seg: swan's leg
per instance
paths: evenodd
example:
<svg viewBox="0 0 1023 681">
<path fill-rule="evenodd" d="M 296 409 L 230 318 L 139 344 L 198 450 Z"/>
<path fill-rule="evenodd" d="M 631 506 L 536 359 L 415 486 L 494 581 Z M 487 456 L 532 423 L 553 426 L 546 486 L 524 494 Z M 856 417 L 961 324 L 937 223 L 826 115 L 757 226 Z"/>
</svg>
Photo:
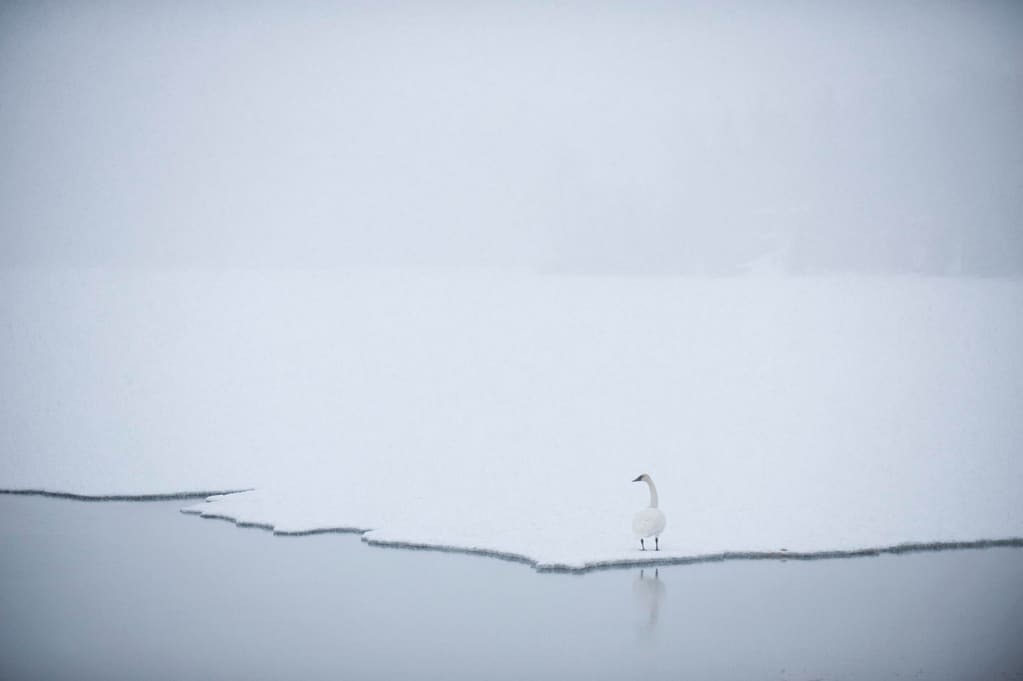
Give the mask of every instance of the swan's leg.
<svg viewBox="0 0 1023 681">
<path fill-rule="evenodd" d="M 659 537 L 655 536 L 655 550 L 658 551 L 659 551 Z"/>
<path fill-rule="evenodd" d="M 641 550 L 645 551 L 645 547 L 644 540 L 643 538 L 640 539 L 641 543 Z"/>
</svg>

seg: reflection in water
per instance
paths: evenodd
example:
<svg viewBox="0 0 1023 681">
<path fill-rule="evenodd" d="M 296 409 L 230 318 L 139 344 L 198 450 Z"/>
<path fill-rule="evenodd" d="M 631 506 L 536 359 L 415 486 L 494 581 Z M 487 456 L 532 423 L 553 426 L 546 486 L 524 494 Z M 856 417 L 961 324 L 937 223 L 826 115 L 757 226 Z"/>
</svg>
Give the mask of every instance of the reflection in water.
<svg viewBox="0 0 1023 681">
<path fill-rule="evenodd" d="M 648 617 L 642 627 L 642 632 L 647 635 L 652 635 L 656 627 L 661 603 L 665 599 L 666 588 L 659 576 L 659 570 L 655 569 L 653 577 L 646 575 L 645 570 L 641 569 L 638 576 L 633 583 L 633 593 L 637 603 Z"/>
<path fill-rule="evenodd" d="M 665 567 L 663 579 L 653 568 L 595 571 L 582 575 L 541 574 L 521 564 L 441 552 L 369 551 L 356 535 L 320 535 L 291 539 L 180 516 L 181 501 L 91 503 L 0 494 L 0 679 L 99 679 L 117 681 L 163 677 L 177 681 L 238 678 L 246 681 L 435 678 L 456 681 L 636 679 L 647 681 L 775 679 L 979 681 L 1020 678 L 1023 620 L 1023 549 L 1011 548 L 908 554 L 828 561 L 730 561 Z"/>
</svg>

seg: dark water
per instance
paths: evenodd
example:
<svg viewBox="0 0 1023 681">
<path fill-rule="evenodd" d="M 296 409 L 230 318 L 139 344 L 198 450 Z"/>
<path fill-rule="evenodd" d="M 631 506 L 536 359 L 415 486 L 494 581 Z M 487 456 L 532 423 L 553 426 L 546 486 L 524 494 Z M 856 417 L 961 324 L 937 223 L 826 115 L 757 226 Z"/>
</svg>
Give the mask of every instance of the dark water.
<svg viewBox="0 0 1023 681">
<path fill-rule="evenodd" d="M 729 562 L 640 570 L 613 570 L 582 575 L 540 574 L 523 565 L 475 556 L 367 547 L 355 535 L 326 535 L 290 538 L 179 514 L 180 502 L 84 502 L 0 495 L 0 678 L 7 679 L 504 679 L 1021 679 L 1023 670 L 1023 549 L 1005 548 L 807 562 Z"/>
</svg>

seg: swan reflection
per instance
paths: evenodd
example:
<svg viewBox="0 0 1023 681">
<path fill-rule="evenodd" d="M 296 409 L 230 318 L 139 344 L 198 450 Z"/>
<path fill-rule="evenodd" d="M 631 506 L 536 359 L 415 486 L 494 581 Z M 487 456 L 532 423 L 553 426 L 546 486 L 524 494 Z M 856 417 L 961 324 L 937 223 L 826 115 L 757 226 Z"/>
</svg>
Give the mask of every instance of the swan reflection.
<svg viewBox="0 0 1023 681">
<path fill-rule="evenodd" d="M 659 570 L 655 569 L 651 577 L 645 569 L 641 569 L 633 584 L 633 594 L 637 604 L 643 611 L 646 616 L 646 620 L 641 627 L 641 631 L 646 634 L 652 634 L 656 627 L 661 603 L 664 599 L 666 591 L 665 584 L 660 580 Z"/>
</svg>

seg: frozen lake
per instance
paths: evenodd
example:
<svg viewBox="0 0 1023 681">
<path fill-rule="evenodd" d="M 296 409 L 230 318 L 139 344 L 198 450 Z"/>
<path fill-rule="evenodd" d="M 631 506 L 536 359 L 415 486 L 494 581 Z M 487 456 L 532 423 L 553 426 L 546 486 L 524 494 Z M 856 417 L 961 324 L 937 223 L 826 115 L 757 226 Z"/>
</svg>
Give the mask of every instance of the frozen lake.
<svg viewBox="0 0 1023 681">
<path fill-rule="evenodd" d="M 914 543 L 1023 540 L 1023 361 L 1023 280 L 869 277 L 718 278 L 545 276 L 520 272 L 302 270 L 134 271 L 98 270 L 0 270 L 0 356 L 6 360 L 0 412 L 0 490 L 47 490 L 95 496 L 252 489 L 197 506 L 197 510 L 291 533 L 333 528 L 370 528 L 373 542 L 484 549 L 567 569 L 635 560 L 630 517 L 649 502 L 646 490 L 629 482 L 644 471 L 656 478 L 668 524 L 661 555 L 680 559 L 727 553 L 858 551 Z"/>
<path fill-rule="evenodd" d="M 352 534 L 278 538 L 267 532 L 183 516 L 177 510 L 188 502 L 84 502 L 0 494 L 0 613 L 0 677 L 15 679 L 104 679 L 549 678 L 852 679 L 875 678 L 980 679 L 1021 678 L 1023 670 L 1023 549 L 1005 548 L 817 561 L 741 561 L 668 567 L 658 570 L 619 569 L 576 575 L 538 573 L 524 565 L 477 556 L 369 547 Z"/>
</svg>

